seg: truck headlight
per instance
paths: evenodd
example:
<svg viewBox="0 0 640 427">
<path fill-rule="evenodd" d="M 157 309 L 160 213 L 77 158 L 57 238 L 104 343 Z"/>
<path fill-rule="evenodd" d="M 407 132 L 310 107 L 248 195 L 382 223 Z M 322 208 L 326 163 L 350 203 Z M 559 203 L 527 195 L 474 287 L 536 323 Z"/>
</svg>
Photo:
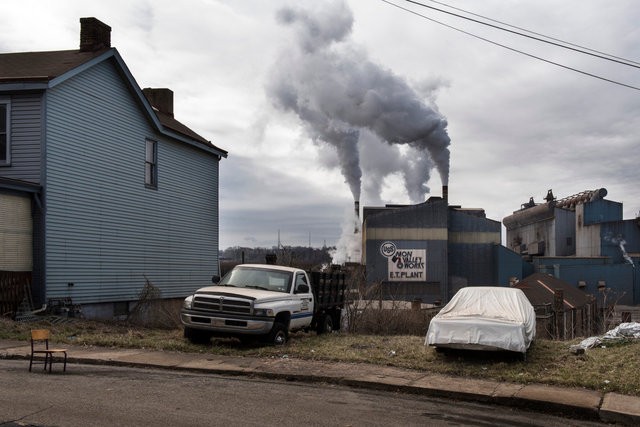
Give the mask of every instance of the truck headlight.
<svg viewBox="0 0 640 427">
<path fill-rule="evenodd" d="M 254 314 L 255 316 L 266 317 L 273 317 L 274 315 L 274 313 L 272 309 L 254 309 Z"/>
<path fill-rule="evenodd" d="M 193 301 L 193 295 L 186 297 L 183 303 L 183 308 L 186 309 L 192 309 Z"/>
</svg>

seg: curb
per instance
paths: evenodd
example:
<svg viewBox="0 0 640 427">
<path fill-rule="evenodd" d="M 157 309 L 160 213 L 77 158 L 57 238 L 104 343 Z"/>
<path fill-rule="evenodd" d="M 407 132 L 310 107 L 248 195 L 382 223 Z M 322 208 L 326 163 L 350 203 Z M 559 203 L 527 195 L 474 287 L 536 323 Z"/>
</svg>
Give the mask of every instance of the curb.
<svg viewBox="0 0 640 427">
<path fill-rule="evenodd" d="M 114 358 L 69 356 L 66 363 L 144 368 L 151 368 L 187 372 L 192 372 L 308 383 L 323 383 L 372 390 L 396 392 L 439 398 L 500 405 L 540 411 L 587 420 L 630 425 L 640 425 L 640 398 L 614 393 L 602 393 L 590 390 L 565 388 L 535 384 L 525 385 L 498 382 L 490 380 L 450 377 L 420 372 L 412 373 L 414 378 L 366 373 L 356 373 L 352 375 L 322 375 L 306 372 L 277 372 L 264 366 L 241 366 L 228 361 L 241 360 L 250 365 L 259 359 L 204 359 L 199 355 L 194 355 L 193 363 L 168 363 L 128 360 L 126 355 L 113 351 Z M 0 349 L 0 358 L 11 360 L 30 360 L 30 349 L 26 347 L 27 354 L 19 350 L 25 346 Z M 159 356 L 168 355 L 163 352 L 147 352 L 139 350 L 129 359 L 134 359 L 141 354 Z M 119 354 L 121 360 L 114 360 Z M 212 363 L 217 366 L 204 366 Z M 393 374 L 393 368 L 387 369 Z"/>
</svg>

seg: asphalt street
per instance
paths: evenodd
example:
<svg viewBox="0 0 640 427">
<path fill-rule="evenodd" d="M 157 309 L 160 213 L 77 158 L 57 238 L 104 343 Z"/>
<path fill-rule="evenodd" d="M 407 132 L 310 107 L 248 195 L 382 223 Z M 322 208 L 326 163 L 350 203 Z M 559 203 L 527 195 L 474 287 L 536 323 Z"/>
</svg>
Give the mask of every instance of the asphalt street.
<svg viewBox="0 0 640 427">
<path fill-rule="evenodd" d="M 400 426 L 424 425 L 491 426 L 560 426 L 573 425 L 588 426 L 603 425 L 596 422 L 580 421 L 505 407 L 389 392 L 357 389 L 335 385 L 296 383 L 284 381 L 128 367 L 70 364 L 66 372 L 44 373 L 40 368 L 29 374 L 27 360 L 0 360 L 0 426 L 18 425 L 47 426 L 103 426 L 178 425 L 201 426 L 221 425 L 263 426 L 267 425 L 290 426 L 308 425 L 329 426 Z"/>
</svg>

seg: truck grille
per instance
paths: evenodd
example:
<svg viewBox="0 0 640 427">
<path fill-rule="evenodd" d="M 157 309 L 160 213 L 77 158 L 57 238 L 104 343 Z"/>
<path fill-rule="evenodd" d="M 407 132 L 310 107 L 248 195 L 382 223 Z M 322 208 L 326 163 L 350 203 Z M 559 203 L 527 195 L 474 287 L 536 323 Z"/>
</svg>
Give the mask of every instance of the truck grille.
<svg viewBox="0 0 640 427">
<path fill-rule="evenodd" d="M 252 314 L 252 303 L 251 301 L 229 297 L 208 296 L 196 295 L 193 302 L 193 309 L 213 313 L 249 314 Z"/>
</svg>

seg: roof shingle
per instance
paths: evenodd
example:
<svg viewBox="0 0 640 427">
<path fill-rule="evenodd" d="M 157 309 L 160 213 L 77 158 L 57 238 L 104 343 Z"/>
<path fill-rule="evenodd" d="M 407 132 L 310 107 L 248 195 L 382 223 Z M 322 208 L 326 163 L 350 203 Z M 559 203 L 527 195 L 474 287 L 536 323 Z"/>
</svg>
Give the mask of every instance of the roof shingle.
<svg viewBox="0 0 640 427">
<path fill-rule="evenodd" d="M 582 290 L 570 285 L 564 281 L 545 273 L 535 273 L 520 281 L 513 286 L 522 290 L 534 306 L 554 302 L 554 292 L 557 288 L 563 290 L 563 296 L 565 308 L 581 308 L 590 302 L 588 297 Z"/>
<path fill-rule="evenodd" d="M 74 69 L 114 48 L 106 48 L 95 51 L 66 50 L 62 51 L 55 51 L 8 53 L 0 54 L 0 83 L 42 82 L 46 83 Z M 226 151 L 219 148 L 171 116 L 153 109 L 162 127 L 222 153 L 226 156 Z"/>
<path fill-rule="evenodd" d="M 110 49 L 109 48 L 93 52 L 82 52 L 78 50 L 53 51 L 41 52 L 7 53 L 0 54 L 0 82 L 35 81 L 49 81 L 79 66 L 92 59 L 101 55 Z"/>
</svg>

